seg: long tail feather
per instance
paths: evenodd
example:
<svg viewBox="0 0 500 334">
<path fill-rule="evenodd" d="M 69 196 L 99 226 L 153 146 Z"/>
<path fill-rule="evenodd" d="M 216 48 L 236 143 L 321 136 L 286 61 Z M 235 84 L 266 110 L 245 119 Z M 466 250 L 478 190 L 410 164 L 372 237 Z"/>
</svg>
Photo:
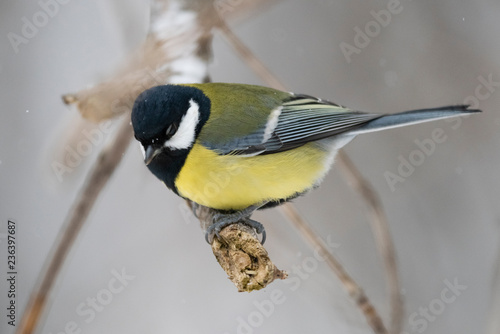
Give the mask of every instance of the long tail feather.
<svg viewBox="0 0 500 334">
<path fill-rule="evenodd" d="M 459 116 L 463 116 L 466 114 L 481 112 L 481 110 L 475 109 L 468 109 L 469 105 L 457 105 L 455 106 L 448 106 L 436 108 L 415 110 L 386 115 L 369 122 L 352 132 L 354 134 L 358 134 L 388 129 L 435 120 Z"/>
</svg>

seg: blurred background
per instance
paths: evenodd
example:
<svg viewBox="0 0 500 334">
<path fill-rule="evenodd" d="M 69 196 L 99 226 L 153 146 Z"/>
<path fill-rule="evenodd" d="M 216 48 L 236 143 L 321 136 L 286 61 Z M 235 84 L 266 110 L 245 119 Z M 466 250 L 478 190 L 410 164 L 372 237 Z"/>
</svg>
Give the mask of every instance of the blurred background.
<svg viewBox="0 0 500 334">
<path fill-rule="evenodd" d="M 485 111 L 461 121 L 440 121 L 357 137 L 345 150 L 381 196 L 395 243 L 406 308 L 404 323 L 406 333 L 499 333 L 500 296 L 499 253 L 500 208 L 499 204 L 500 45 L 498 41 L 500 2 L 485 0 L 471 2 L 443 1 L 282 0 L 257 13 L 230 22 L 235 32 L 292 91 L 318 96 L 358 110 L 385 113 L 466 102 Z M 306 333 L 371 333 L 369 328 L 335 276 L 276 209 L 255 215 L 266 227 L 268 235 L 266 246 L 275 264 L 290 273 L 289 281 L 276 281 L 263 290 L 249 294 L 238 293 L 215 260 L 199 226 L 180 199 L 170 192 L 145 168 L 138 145 L 133 144 L 100 197 L 60 279 L 41 333 Z M 7 220 L 17 223 L 17 320 L 68 211 L 87 172 L 102 146 L 111 138 L 112 128 L 74 127 L 77 110 L 62 104 L 61 94 L 75 92 L 108 78 L 131 51 L 140 45 L 147 33 L 150 6 L 147 0 L 57 1 L 49 16 L 40 14 L 50 1 L 7 1 L 0 4 L 0 301 L 0 333 L 14 333 L 7 321 Z M 367 294 L 387 323 L 389 314 L 384 272 L 367 220 L 365 204 L 334 168 L 320 188 L 294 202 Z M 263 84 L 216 32 L 210 73 L 213 81 Z M 100 129 L 100 134 L 68 171 L 58 172 L 57 150 L 71 151 L 65 132 Z M 231 1 L 234 6 L 249 0 Z"/>
</svg>

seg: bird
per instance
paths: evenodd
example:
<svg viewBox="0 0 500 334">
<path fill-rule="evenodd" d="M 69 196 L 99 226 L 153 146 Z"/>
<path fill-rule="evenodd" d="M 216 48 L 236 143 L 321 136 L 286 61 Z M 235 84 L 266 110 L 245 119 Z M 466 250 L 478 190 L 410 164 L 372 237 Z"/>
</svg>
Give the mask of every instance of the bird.
<svg viewBox="0 0 500 334">
<path fill-rule="evenodd" d="M 262 224 L 249 218 L 255 210 L 277 206 L 304 194 L 319 186 L 332 165 L 337 151 L 358 135 L 413 124 L 481 112 L 466 105 L 454 105 L 435 108 L 414 110 L 391 114 L 380 114 L 355 111 L 337 104 L 308 95 L 291 93 L 256 85 L 228 83 L 204 83 L 200 84 L 171 84 L 155 86 L 142 92 L 135 101 L 132 109 L 131 120 L 135 138 L 139 142 L 147 168 L 174 193 L 197 204 L 213 209 L 216 213 L 213 223 L 206 231 L 206 239 L 208 243 L 225 227 L 240 220 L 255 229 L 265 242 L 265 229 Z"/>
</svg>

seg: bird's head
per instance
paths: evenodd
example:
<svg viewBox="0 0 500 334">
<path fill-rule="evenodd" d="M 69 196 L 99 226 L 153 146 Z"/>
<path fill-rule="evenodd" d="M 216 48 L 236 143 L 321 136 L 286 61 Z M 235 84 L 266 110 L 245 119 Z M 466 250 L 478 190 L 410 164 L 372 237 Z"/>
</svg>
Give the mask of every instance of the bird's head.
<svg viewBox="0 0 500 334">
<path fill-rule="evenodd" d="M 194 143 L 203 125 L 207 121 L 210 111 L 210 101 L 200 89 L 191 86 L 171 85 L 164 85 L 151 88 L 145 91 L 138 96 L 134 104 L 131 117 L 135 138 L 140 142 L 144 157 L 144 161 L 148 165 L 158 157 L 164 155 L 169 157 L 187 154 Z"/>
</svg>

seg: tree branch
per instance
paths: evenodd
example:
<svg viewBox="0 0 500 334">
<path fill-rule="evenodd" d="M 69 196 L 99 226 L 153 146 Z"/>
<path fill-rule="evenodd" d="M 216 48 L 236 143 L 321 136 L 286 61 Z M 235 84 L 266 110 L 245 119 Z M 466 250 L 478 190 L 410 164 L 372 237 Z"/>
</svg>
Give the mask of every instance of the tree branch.
<svg viewBox="0 0 500 334">
<path fill-rule="evenodd" d="M 215 236 L 211 244 L 212 250 L 217 260 L 221 266 L 226 272 L 229 278 L 235 285 L 239 292 L 249 292 L 262 289 L 271 283 L 276 279 L 286 279 L 287 273 L 278 269 L 271 261 L 266 250 L 259 241 L 254 229 L 243 223 L 239 222 L 225 227 L 220 233 L 220 238 Z M 202 228 L 206 231 L 209 226 L 213 223 L 213 216 L 217 211 L 200 205 L 188 200 L 187 203 L 195 215 L 200 221 Z"/>
</svg>

